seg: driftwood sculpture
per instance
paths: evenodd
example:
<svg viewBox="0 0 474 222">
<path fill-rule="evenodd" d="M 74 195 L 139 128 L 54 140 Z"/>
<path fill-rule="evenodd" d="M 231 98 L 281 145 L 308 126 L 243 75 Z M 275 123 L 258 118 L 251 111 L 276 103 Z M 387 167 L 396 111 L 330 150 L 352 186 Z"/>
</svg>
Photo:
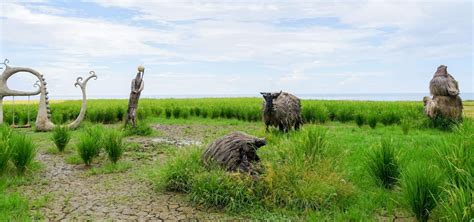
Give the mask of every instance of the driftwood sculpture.
<svg viewBox="0 0 474 222">
<path fill-rule="evenodd" d="M 303 123 L 301 115 L 301 104 L 300 99 L 293 95 L 289 93 L 280 91 L 276 93 L 261 92 L 264 98 L 263 107 L 263 120 L 265 124 L 267 133 L 269 129 L 269 126 L 273 126 L 278 127 L 280 131 L 287 132 L 292 129 L 298 130 Z"/>
<path fill-rule="evenodd" d="M 428 97 L 423 97 L 424 107 L 425 113 L 429 118 L 434 119 L 439 117 L 451 120 L 457 121 L 462 119 L 462 112 L 463 106 L 461 98 L 459 96 L 460 90 L 459 92 L 458 83 L 447 71 L 447 66 L 443 65 L 440 65 L 434 75 L 430 83 L 430 92 L 433 97 L 432 98 Z"/>
<path fill-rule="evenodd" d="M 144 88 L 144 83 L 143 79 L 144 73 L 144 69 L 143 65 L 138 67 L 138 72 L 136 76 L 132 81 L 131 86 L 131 91 L 130 95 L 129 102 L 126 119 L 125 124 L 126 126 L 131 120 L 133 128 L 134 127 L 136 127 L 136 112 L 138 107 L 138 103 L 141 93 L 141 92 Z"/>
<path fill-rule="evenodd" d="M 254 164 L 260 160 L 256 152 L 262 146 L 266 145 L 265 139 L 251 136 L 241 132 L 235 132 L 218 139 L 209 145 L 202 156 L 202 159 L 205 165 L 209 166 L 213 162 L 223 167 L 229 171 L 237 171 L 248 172 L 252 174 L 256 173 L 254 166 Z"/>
<path fill-rule="evenodd" d="M 36 131 L 51 131 L 55 126 L 50 120 L 51 112 L 49 105 L 49 100 L 46 81 L 42 74 L 35 70 L 30 68 L 18 67 L 11 67 L 7 65 L 8 60 L 5 60 L 4 65 L 5 65 L 5 69 L 0 77 L 0 124 L 3 123 L 3 109 L 2 105 L 4 96 L 21 96 L 36 95 L 40 94 L 40 98 L 38 112 L 36 119 Z M 9 89 L 7 85 L 7 81 L 10 77 L 20 72 L 23 72 L 31 74 L 37 77 L 38 79 L 34 86 L 40 88 L 36 91 L 28 92 L 23 92 Z M 84 80 L 82 77 L 77 77 L 75 85 L 81 87 L 82 95 L 83 96 L 81 109 L 78 117 L 71 123 L 67 125 L 68 128 L 73 129 L 77 128 L 82 121 L 84 119 L 87 107 L 86 88 L 87 82 L 92 78 L 98 79 L 94 71 L 90 71 L 90 76 Z"/>
</svg>

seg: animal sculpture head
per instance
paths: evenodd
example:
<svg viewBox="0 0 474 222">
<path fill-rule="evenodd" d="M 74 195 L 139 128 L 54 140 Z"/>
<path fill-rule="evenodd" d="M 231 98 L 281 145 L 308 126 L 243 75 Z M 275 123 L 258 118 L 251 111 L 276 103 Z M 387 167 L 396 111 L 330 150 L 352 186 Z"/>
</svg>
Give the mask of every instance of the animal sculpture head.
<svg viewBox="0 0 474 222">
<path fill-rule="evenodd" d="M 434 75 L 435 76 L 447 76 L 448 72 L 447 74 L 447 66 L 443 65 L 440 65 L 437 69 L 437 70 Z"/>
<path fill-rule="evenodd" d="M 273 109 L 273 101 L 279 97 L 281 95 L 282 91 L 278 92 L 273 92 L 275 93 L 266 92 L 262 92 L 260 93 L 263 97 L 265 101 L 265 110 L 269 111 Z"/>
</svg>

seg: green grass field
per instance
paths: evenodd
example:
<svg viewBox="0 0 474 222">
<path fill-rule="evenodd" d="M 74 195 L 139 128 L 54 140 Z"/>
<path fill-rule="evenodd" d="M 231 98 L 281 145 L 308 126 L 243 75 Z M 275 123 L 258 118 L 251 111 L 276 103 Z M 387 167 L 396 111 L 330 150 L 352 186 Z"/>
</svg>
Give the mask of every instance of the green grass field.
<svg viewBox="0 0 474 222">
<path fill-rule="evenodd" d="M 1 178 L 0 187 L 0 217 L 18 221 L 29 220 L 56 220 L 61 218 L 47 209 L 68 207 L 75 200 L 85 205 L 94 198 L 87 196 L 81 199 L 81 192 L 70 188 L 65 193 L 60 181 L 49 182 L 46 177 L 52 171 L 61 176 L 63 172 L 54 171 L 57 167 L 73 170 L 64 174 L 67 180 L 85 186 L 80 188 L 93 196 L 98 196 L 105 201 L 92 203 L 115 203 L 102 206 L 106 211 L 117 205 L 135 205 L 145 198 L 160 198 L 170 193 L 183 196 L 178 200 L 180 205 L 188 204 L 197 211 L 196 218 L 206 219 L 206 208 L 217 215 L 214 219 L 250 219 L 312 221 L 356 221 L 421 220 L 415 212 L 416 203 L 430 201 L 431 196 L 418 200 L 410 196 L 411 184 L 425 184 L 423 179 L 410 172 L 426 172 L 428 180 L 432 177 L 441 192 L 434 195 L 435 206 L 429 215 L 429 219 L 451 221 L 472 219 L 473 215 L 473 201 L 474 145 L 474 127 L 471 119 L 473 102 L 465 103 L 466 118 L 458 129 L 447 131 L 431 128 L 425 122 L 421 103 L 411 102 L 303 101 L 303 114 L 306 123 L 301 131 L 284 134 L 274 131 L 266 133 L 260 118 L 261 99 L 239 98 L 235 99 L 222 99 L 144 100 L 140 102 L 141 123 L 151 125 L 154 131 L 149 136 L 131 136 L 126 139 L 127 146 L 123 158 L 116 167 L 107 162 L 106 155 L 102 152 L 93 162 L 91 168 L 84 168 L 75 150 L 79 135 L 89 127 L 104 124 L 105 128 L 120 128 L 126 105 L 126 100 L 90 100 L 87 117 L 88 122 L 72 133 L 72 138 L 64 153 L 59 153 L 50 139 L 52 133 L 37 133 L 32 129 L 14 129 L 30 136 L 38 148 L 39 156 L 24 175 L 17 175 L 11 164 Z M 255 136 L 267 138 L 267 144 L 258 151 L 264 172 L 256 179 L 236 173 L 228 173 L 218 168 L 207 169 L 200 162 L 200 154 L 210 142 L 232 131 L 242 131 Z M 401 174 L 395 174 L 393 187 L 385 188 L 372 176 L 369 156 L 378 151 L 383 141 L 389 141 L 393 150 L 393 160 Z M 79 111 L 79 102 L 74 101 L 52 104 L 54 123 L 70 121 Z M 79 206 L 76 210 L 59 212 L 65 214 L 64 218 L 100 220 L 108 218 L 90 214 Z M 117 188 L 138 194 L 131 199 L 126 192 L 109 193 Z M 372 129 L 366 122 L 371 116 L 377 120 L 377 125 Z M 200 141 L 198 145 L 188 144 L 180 145 L 180 141 Z M 432 191 L 429 185 L 416 188 L 426 191 Z M 364 123 L 360 127 L 355 123 L 356 118 L 362 119 Z M 26 110 L 26 105 L 19 105 L 15 110 Z M 11 108 L 7 104 L 6 119 Z M 184 213 L 176 211 L 176 219 Z M 151 186 L 139 186 L 142 182 Z M 440 180 L 434 179 L 438 173 Z M 20 117 L 18 121 L 26 121 Z"/>
</svg>

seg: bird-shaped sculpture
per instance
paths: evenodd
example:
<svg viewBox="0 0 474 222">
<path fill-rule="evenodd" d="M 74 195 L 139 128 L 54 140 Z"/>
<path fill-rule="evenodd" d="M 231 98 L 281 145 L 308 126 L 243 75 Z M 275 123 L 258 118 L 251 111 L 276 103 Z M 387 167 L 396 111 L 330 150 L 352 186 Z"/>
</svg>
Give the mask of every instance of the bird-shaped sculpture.
<svg viewBox="0 0 474 222">
<path fill-rule="evenodd" d="M 455 96 L 459 95 L 459 92 L 458 83 L 447 71 L 447 66 L 443 65 L 440 65 L 434 75 L 431 81 L 430 82 L 430 93 L 434 96 Z"/>
</svg>

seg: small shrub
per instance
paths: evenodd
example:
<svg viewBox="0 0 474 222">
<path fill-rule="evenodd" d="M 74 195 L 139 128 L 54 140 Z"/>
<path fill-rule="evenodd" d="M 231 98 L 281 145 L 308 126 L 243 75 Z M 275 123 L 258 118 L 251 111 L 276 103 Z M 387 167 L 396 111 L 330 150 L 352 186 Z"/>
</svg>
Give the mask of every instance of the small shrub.
<svg viewBox="0 0 474 222">
<path fill-rule="evenodd" d="M 355 121 L 358 126 L 358 127 L 362 127 L 365 122 L 365 119 L 363 115 L 362 114 L 359 114 L 355 115 Z"/>
<path fill-rule="evenodd" d="M 434 170 L 433 168 L 419 164 L 405 170 L 402 176 L 402 193 L 405 204 L 414 215 L 418 221 L 427 221 L 433 209 L 436 207 L 437 201 L 441 192 L 441 187 L 442 182 L 441 175 L 438 170 Z"/>
<path fill-rule="evenodd" d="M 80 134 L 79 140 L 77 144 L 77 150 L 79 155 L 86 166 L 90 166 L 94 157 L 97 156 L 100 150 L 100 146 L 95 138 L 86 133 L 81 135 Z"/>
<path fill-rule="evenodd" d="M 4 172 L 8 165 L 11 155 L 11 150 L 8 141 L 0 140 L 0 175 Z"/>
<path fill-rule="evenodd" d="M 384 188 L 391 189 L 397 182 L 400 174 L 399 163 L 396 156 L 395 151 L 392 140 L 382 140 L 380 145 L 375 148 L 372 152 L 367 155 L 367 166 L 369 173 L 374 179 L 374 180 Z"/>
<path fill-rule="evenodd" d="M 24 173 L 27 168 L 31 163 L 35 157 L 36 155 L 36 148 L 31 139 L 25 135 L 21 134 L 13 134 L 9 140 L 9 144 L 12 150 L 12 154 L 11 159 L 14 164 L 19 172 L 20 173 Z"/>
<path fill-rule="evenodd" d="M 403 119 L 400 121 L 400 125 L 403 133 L 406 135 L 408 134 L 411 126 L 410 122 L 411 121 L 407 119 Z"/>
<path fill-rule="evenodd" d="M 104 141 L 104 147 L 108 155 L 108 159 L 113 163 L 115 164 L 121 157 L 123 153 L 123 146 L 124 148 L 123 141 L 123 137 L 122 133 L 116 130 L 111 130 L 105 134 Z"/>
<path fill-rule="evenodd" d="M 51 138 L 59 151 L 62 152 L 63 152 L 68 143 L 69 143 L 71 136 L 70 130 L 66 127 L 60 126 L 58 126 L 53 129 L 53 133 Z"/>
</svg>

